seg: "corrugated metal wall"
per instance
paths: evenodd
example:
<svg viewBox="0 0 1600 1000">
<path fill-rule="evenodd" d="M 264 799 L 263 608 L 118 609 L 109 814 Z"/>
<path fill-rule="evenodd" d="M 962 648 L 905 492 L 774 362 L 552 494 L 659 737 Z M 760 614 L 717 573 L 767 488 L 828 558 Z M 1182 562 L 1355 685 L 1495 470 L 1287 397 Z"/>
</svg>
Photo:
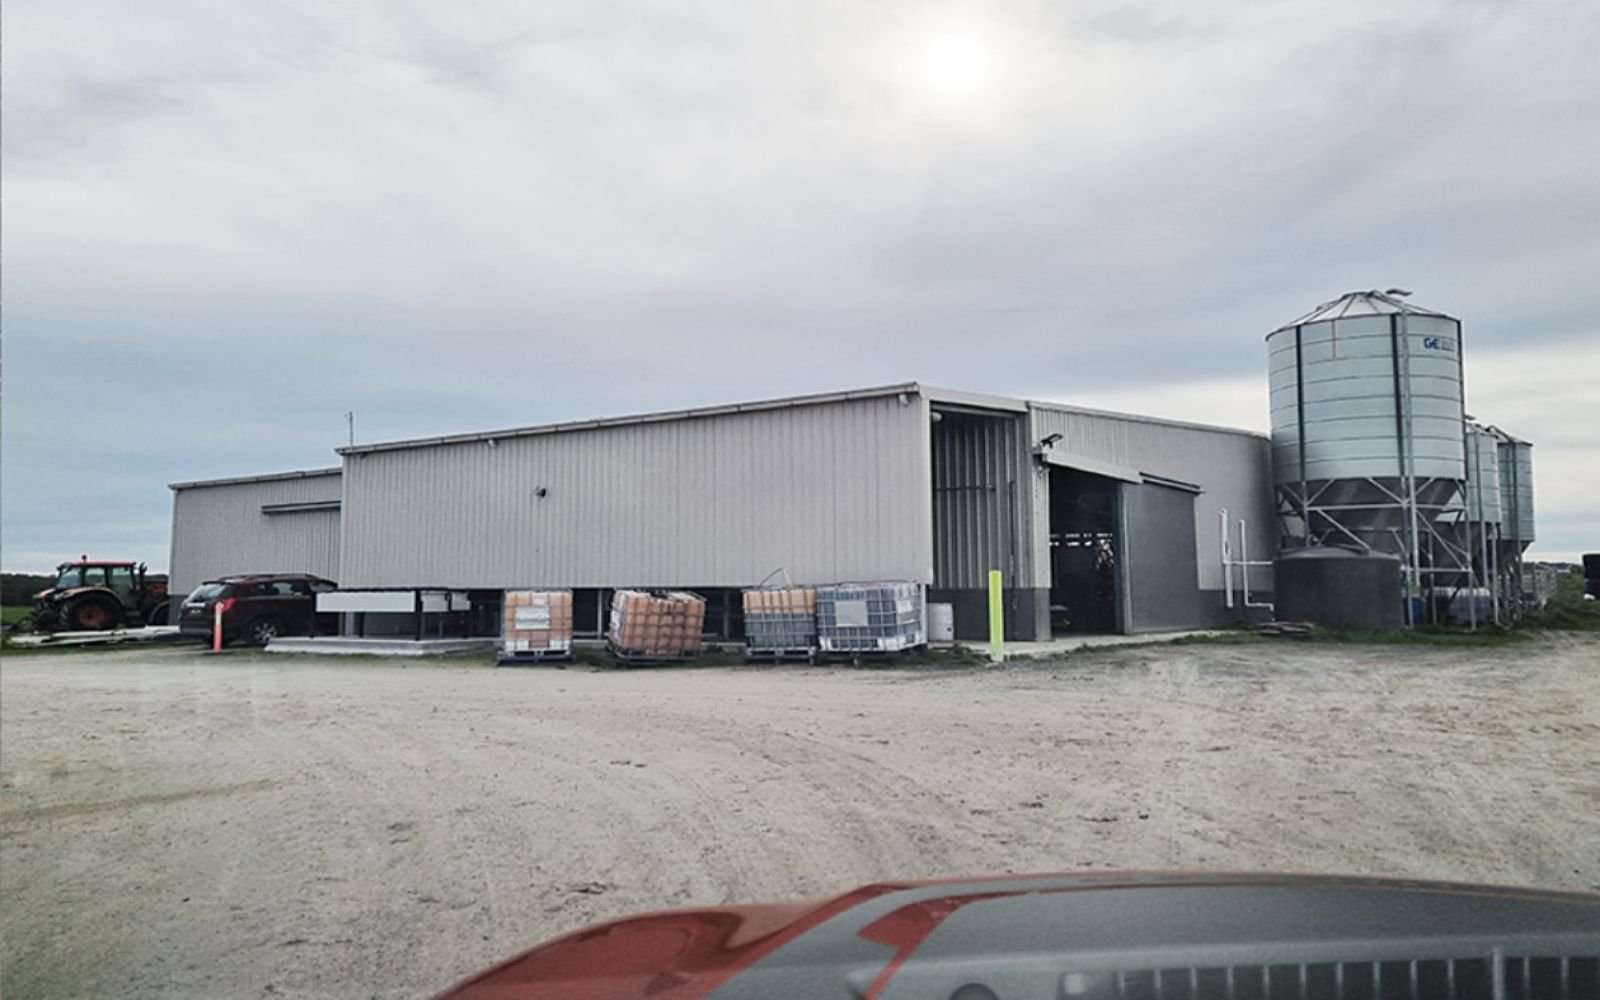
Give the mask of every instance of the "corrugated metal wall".
<svg viewBox="0 0 1600 1000">
<path fill-rule="evenodd" d="M 1121 559 L 1125 585 L 1122 623 L 1127 632 L 1133 633 L 1191 628 L 1205 619 L 1200 594 L 1196 587 L 1198 555 L 1193 525 L 1197 496 L 1187 491 L 1150 484 L 1122 484 L 1123 528 Z"/>
<path fill-rule="evenodd" d="M 990 569 L 1001 569 L 1009 587 L 1027 578 L 1021 567 L 1031 558 L 1025 538 L 1027 526 L 1026 493 L 1032 487 L 1020 436 L 1027 417 L 1017 414 L 976 415 L 963 412 L 943 412 L 931 431 L 934 514 L 934 583 L 940 588 L 984 588 Z"/>
<path fill-rule="evenodd" d="M 260 509 L 265 504 L 335 501 L 341 497 L 341 476 L 337 472 L 309 477 L 211 486 L 193 486 L 174 490 L 173 525 L 170 565 L 170 589 L 174 595 L 185 595 L 202 581 L 220 576 L 256 572 L 304 572 L 339 581 L 340 511 L 334 510 L 266 515 Z"/>
<path fill-rule="evenodd" d="M 1053 409 L 1046 404 L 1032 405 L 1032 442 L 1057 432 L 1063 436 L 1054 448 L 1158 476 L 1200 485 L 1203 492 L 1195 501 L 1195 530 L 1199 589 L 1222 590 L 1218 508 L 1227 508 L 1234 523 L 1235 554 L 1237 558 L 1237 519 L 1247 519 L 1251 558 L 1271 559 L 1277 548 L 1277 530 L 1273 502 L 1270 443 L 1265 437 L 1100 414 Z M 1049 586 L 1047 475 L 1035 471 L 1033 505 L 1036 586 Z M 1270 568 L 1251 571 L 1252 588 L 1271 590 Z"/>
<path fill-rule="evenodd" d="M 341 583 L 348 587 L 429 586 L 500 588 L 539 586 L 750 586 L 782 566 L 796 581 L 817 582 L 879 578 L 932 579 L 928 404 L 918 396 L 878 398 L 516 437 L 347 455 Z"/>
</svg>

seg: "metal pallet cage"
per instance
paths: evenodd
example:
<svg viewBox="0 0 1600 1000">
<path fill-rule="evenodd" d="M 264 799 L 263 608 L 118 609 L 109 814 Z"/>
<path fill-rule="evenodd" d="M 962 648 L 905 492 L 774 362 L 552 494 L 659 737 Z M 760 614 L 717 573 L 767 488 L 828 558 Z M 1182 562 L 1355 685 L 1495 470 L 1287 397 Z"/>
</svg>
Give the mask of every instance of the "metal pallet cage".
<svg viewBox="0 0 1600 1000">
<path fill-rule="evenodd" d="M 746 590 L 743 595 L 743 611 L 747 660 L 814 660 L 817 647 L 816 591 L 813 587 L 792 587 Z"/>
<path fill-rule="evenodd" d="M 817 630 L 819 647 L 824 653 L 871 654 L 904 652 L 926 644 L 923 588 L 920 584 L 903 581 L 839 584 L 817 588 Z"/>
</svg>

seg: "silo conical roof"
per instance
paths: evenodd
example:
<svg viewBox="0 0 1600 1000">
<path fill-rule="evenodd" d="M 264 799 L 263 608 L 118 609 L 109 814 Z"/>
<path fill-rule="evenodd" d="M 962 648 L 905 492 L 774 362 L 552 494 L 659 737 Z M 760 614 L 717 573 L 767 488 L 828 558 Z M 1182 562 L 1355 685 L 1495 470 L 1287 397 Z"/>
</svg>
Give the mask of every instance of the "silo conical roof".
<svg viewBox="0 0 1600 1000">
<path fill-rule="evenodd" d="M 1361 316 L 1391 315 L 1406 312 L 1414 316 L 1426 316 L 1455 319 L 1447 314 L 1408 303 L 1399 298 L 1377 290 L 1347 292 L 1337 298 L 1321 304 L 1309 312 L 1277 328 L 1281 330 L 1321 322 Z"/>
</svg>

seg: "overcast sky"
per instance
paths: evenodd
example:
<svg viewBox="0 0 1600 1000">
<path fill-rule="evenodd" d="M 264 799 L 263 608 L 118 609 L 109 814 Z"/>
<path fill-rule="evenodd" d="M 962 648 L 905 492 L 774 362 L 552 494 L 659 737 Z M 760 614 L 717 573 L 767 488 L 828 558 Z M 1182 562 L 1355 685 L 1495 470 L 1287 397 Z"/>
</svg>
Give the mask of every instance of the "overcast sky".
<svg viewBox="0 0 1600 1000">
<path fill-rule="evenodd" d="M 909 380 L 1266 428 L 1264 333 L 1324 300 L 1355 288 L 1412 287 L 1417 302 L 1464 319 L 1470 412 L 1534 441 L 1541 554 L 1600 550 L 1600 12 L 1591 0 L 1354 0 L 1264 3 L 1019 0 L 987 3 L 702 0 L 466 3 L 10 0 L 3 35 L 4 302 L 3 557 L 6 570 L 39 570 L 80 552 L 167 564 L 171 481 L 335 464 L 350 409 L 363 442 Z"/>
</svg>

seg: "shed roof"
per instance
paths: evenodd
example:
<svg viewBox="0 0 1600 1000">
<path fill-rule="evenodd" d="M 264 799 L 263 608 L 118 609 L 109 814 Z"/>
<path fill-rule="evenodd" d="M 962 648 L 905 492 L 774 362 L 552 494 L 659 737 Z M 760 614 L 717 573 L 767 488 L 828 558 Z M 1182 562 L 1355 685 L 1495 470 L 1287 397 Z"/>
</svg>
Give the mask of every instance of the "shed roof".
<svg viewBox="0 0 1600 1000">
<path fill-rule="evenodd" d="M 1200 422 L 1188 421 L 1085 407 L 1051 401 L 1029 400 L 1027 405 L 1032 408 L 1129 422 L 1150 424 L 1180 429 L 1246 436 L 1270 441 L 1270 435 L 1257 431 Z"/>
<path fill-rule="evenodd" d="M 237 477 L 169 483 L 168 488 L 175 491 L 187 489 L 228 486 L 233 485 L 314 478 L 326 476 L 338 476 L 342 474 L 342 467 L 334 467 Z"/>
<path fill-rule="evenodd" d="M 517 427 L 494 430 L 362 444 L 335 449 L 344 456 L 534 436 L 774 410 L 904 395 L 924 398 L 935 404 L 1024 414 L 1030 408 L 1051 409 L 1093 416 L 1188 429 L 1262 437 L 1258 432 L 1199 423 L 1076 407 L 1064 404 L 933 387 L 912 381 L 859 389 L 782 397 L 766 400 Z"/>
<path fill-rule="evenodd" d="M 487 431 L 348 446 L 335 450 L 342 455 L 357 455 L 375 452 L 418 448 L 587 430 L 791 408 L 899 395 L 921 395 L 922 389 L 915 381 L 848 391 L 791 396 L 766 400 L 602 418 L 571 421 Z"/>
</svg>

